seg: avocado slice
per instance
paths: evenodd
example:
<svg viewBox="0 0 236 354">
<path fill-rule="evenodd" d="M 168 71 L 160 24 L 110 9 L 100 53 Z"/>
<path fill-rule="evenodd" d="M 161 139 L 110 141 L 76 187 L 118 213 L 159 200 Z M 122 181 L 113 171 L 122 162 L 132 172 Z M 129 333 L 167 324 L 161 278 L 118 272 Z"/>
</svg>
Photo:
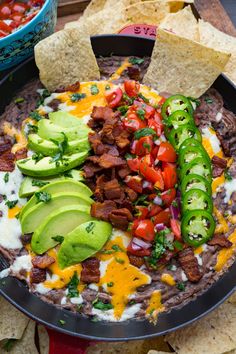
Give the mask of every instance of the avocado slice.
<svg viewBox="0 0 236 354">
<path fill-rule="evenodd" d="M 69 128 L 65 128 L 55 124 L 51 121 L 48 119 L 41 119 L 38 123 L 38 134 L 41 138 L 46 139 L 53 139 L 59 141 L 63 141 L 64 138 L 63 133 L 65 134 L 69 141 L 75 140 L 78 139 L 82 139 L 88 136 L 89 128 L 85 125 L 79 127 L 79 128 L 74 126 Z"/>
<path fill-rule="evenodd" d="M 66 236 L 59 250 L 58 254 L 58 258 L 59 266 L 63 269 L 71 265 L 79 263 L 90 257 L 100 250 L 108 240 L 110 236 L 112 231 L 112 227 L 109 223 L 101 221 L 90 221 L 85 223 L 84 223 L 79 226 Z"/>
<path fill-rule="evenodd" d="M 90 211 L 88 207 L 75 205 L 71 205 L 69 206 L 64 206 L 53 212 L 49 214 L 43 222 L 35 231 L 32 238 L 31 243 L 32 249 L 35 253 L 40 254 L 44 253 L 49 249 L 57 245 L 59 243 L 51 238 L 59 235 L 64 237 L 73 230 L 81 224 L 87 221 L 95 220 L 90 216 Z"/>
<path fill-rule="evenodd" d="M 92 201 L 90 198 L 86 197 L 81 194 L 76 194 L 72 192 L 62 193 L 56 194 L 52 196 L 50 201 L 46 203 L 40 202 L 28 210 L 22 215 L 21 219 L 21 223 L 22 233 L 25 234 L 34 232 L 38 227 L 47 217 L 50 213 L 58 209 L 62 206 L 72 205 L 76 205 L 81 206 L 81 205 L 89 207 L 91 205 Z"/>
<path fill-rule="evenodd" d="M 37 191 L 45 185 L 54 182 L 68 179 L 69 181 L 71 180 L 78 181 L 82 181 L 84 180 L 83 176 L 83 172 L 79 170 L 72 169 L 72 170 L 68 172 L 68 176 L 66 172 L 65 175 L 45 179 L 43 178 L 37 178 L 37 179 L 30 177 L 25 177 L 22 182 L 19 191 L 19 197 L 22 198 L 26 198 L 30 197 Z"/>
<path fill-rule="evenodd" d="M 44 155 L 45 156 L 52 156 L 56 155 L 59 151 L 59 147 L 56 144 L 49 140 L 43 139 L 37 134 L 29 134 L 28 137 L 28 142 L 29 148 L 35 151 Z M 90 145 L 88 139 L 88 137 L 84 137 L 86 138 L 71 141 L 69 142 L 65 152 L 68 153 L 76 153 L 90 150 Z"/>
<path fill-rule="evenodd" d="M 54 176 L 64 172 L 80 165 L 84 162 L 88 155 L 87 151 L 83 152 L 70 155 L 63 155 L 63 161 L 59 161 L 53 162 L 51 157 L 45 157 L 37 162 L 32 158 L 28 158 L 17 161 L 17 165 L 20 170 L 24 174 L 34 177 L 41 177 Z"/>
<path fill-rule="evenodd" d="M 71 114 L 67 112 L 63 111 L 59 111 L 55 112 L 49 113 L 49 119 L 55 124 L 59 125 L 60 127 L 67 128 L 75 127 L 80 128 L 80 127 L 85 125 L 80 118 L 78 118 Z"/>
</svg>

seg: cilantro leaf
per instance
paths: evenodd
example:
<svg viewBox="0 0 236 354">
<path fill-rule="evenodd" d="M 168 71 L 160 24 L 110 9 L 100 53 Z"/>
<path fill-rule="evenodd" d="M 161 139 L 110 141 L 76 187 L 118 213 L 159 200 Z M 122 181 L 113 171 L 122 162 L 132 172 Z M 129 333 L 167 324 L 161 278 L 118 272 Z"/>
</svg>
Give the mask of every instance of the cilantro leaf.
<svg viewBox="0 0 236 354">
<path fill-rule="evenodd" d="M 100 92 L 99 91 L 97 84 L 92 84 L 90 90 L 90 91 L 92 95 L 96 95 Z"/>
<path fill-rule="evenodd" d="M 71 101 L 73 102 L 77 102 L 86 97 L 86 94 L 84 93 L 73 93 L 70 97 Z"/>
<path fill-rule="evenodd" d="M 109 303 L 104 303 L 100 300 L 96 299 L 93 303 L 93 307 L 96 309 L 103 310 L 101 311 L 106 311 L 112 309 L 113 307 L 113 305 Z"/>
<path fill-rule="evenodd" d="M 48 192 L 44 192 L 38 191 L 40 192 L 36 192 L 35 195 L 37 199 L 37 203 L 41 202 L 46 203 L 48 203 L 51 199 L 51 194 L 47 193 Z"/>
<path fill-rule="evenodd" d="M 15 207 L 18 202 L 18 200 L 15 200 L 11 201 L 7 201 L 6 200 L 5 205 L 7 205 L 8 208 L 11 209 Z"/>
<path fill-rule="evenodd" d="M 48 184 L 50 182 L 46 182 L 38 180 L 32 180 L 31 184 L 33 185 L 31 186 L 42 187 Z"/>
<path fill-rule="evenodd" d="M 77 288 L 79 284 L 79 280 L 77 272 L 74 272 L 74 274 L 71 279 L 67 287 L 68 291 L 68 297 L 70 298 L 77 297 L 79 296 L 79 292 Z"/>
<path fill-rule="evenodd" d="M 64 237 L 59 235 L 51 237 L 54 241 L 61 243 L 64 241 Z"/>
<path fill-rule="evenodd" d="M 7 183 L 8 183 L 9 179 L 9 172 L 7 172 L 4 176 L 4 182 Z"/>
<path fill-rule="evenodd" d="M 141 65 L 144 61 L 144 59 L 143 58 L 131 57 L 130 59 L 129 57 L 129 62 L 134 65 Z"/>
</svg>

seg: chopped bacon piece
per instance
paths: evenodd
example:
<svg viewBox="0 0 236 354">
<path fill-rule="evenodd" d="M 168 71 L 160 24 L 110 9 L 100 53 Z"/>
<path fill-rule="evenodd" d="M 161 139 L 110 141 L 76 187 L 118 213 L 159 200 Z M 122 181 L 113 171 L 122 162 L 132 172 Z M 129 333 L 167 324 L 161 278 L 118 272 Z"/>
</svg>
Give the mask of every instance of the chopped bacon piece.
<svg viewBox="0 0 236 354">
<path fill-rule="evenodd" d="M 133 202 L 137 199 L 138 195 L 134 190 L 128 187 L 125 187 L 125 191 L 131 202 Z"/>
<path fill-rule="evenodd" d="M 27 150 L 28 152 L 27 148 L 21 148 L 23 149 L 19 149 L 15 154 L 16 161 L 17 160 L 23 159 L 27 157 Z"/>
<path fill-rule="evenodd" d="M 122 166 L 123 165 L 125 164 L 125 160 L 122 159 L 122 158 L 110 155 L 106 153 L 100 157 L 100 161 L 99 163 L 100 167 L 107 169 L 109 168 Z"/>
<path fill-rule="evenodd" d="M 83 168 L 85 178 L 90 178 L 94 177 L 94 176 L 96 173 L 101 171 L 102 169 L 101 167 L 90 162 L 88 163 L 86 163 Z"/>
<path fill-rule="evenodd" d="M 55 259 L 47 254 L 46 254 L 42 256 L 37 256 L 32 259 L 32 263 L 34 267 L 42 269 L 48 268 L 49 266 L 55 262 Z"/>
<path fill-rule="evenodd" d="M 97 258 L 93 257 L 88 259 L 83 262 L 82 262 L 81 281 L 85 283 L 98 283 L 100 279 L 100 269 L 99 271 L 100 262 Z"/>
<path fill-rule="evenodd" d="M 194 283 L 199 281 L 202 277 L 202 275 L 200 271 L 197 259 L 194 255 L 193 249 L 190 247 L 188 247 L 180 252 L 178 255 L 179 262 L 189 281 L 194 282 Z"/>
<path fill-rule="evenodd" d="M 15 166 L 15 155 L 8 151 L 1 154 L 0 159 L 0 171 L 7 172 L 12 172 L 14 170 Z"/>
<path fill-rule="evenodd" d="M 109 219 L 112 225 L 115 227 L 126 231 L 130 222 L 133 220 L 133 216 L 130 211 L 126 208 L 122 208 L 120 209 L 116 209 L 111 212 L 109 216 Z"/>
<path fill-rule="evenodd" d="M 133 255 L 128 253 L 129 260 L 132 265 L 139 268 L 144 264 L 144 258 L 142 257 Z"/>
<path fill-rule="evenodd" d="M 37 284 L 45 281 L 46 279 L 46 269 L 41 269 L 34 267 L 31 269 L 30 276 L 30 282 L 33 283 Z"/>
<path fill-rule="evenodd" d="M 108 107 L 100 107 L 94 106 L 93 109 L 91 116 L 92 117 L 94 121 L 105 121 L 113 118 L 114 114 L 112 109 Z"/>
<path fill-rule="evenodd" d="M 140 77 L 141 71 L 139 67 L 137 66 L 139 65 L 133 65 L 129 67 L 128 68 L 128 74 L 129 78 L 136 81 L 140 81 Z"/>
<path fill-rule="evenodd" d="M 122 194 L 122 188 L 118 182 L 118 180 L 116 179 L 112 179 L 112 180 L 106 183 L 105 183 L 104 187 L 104 191 L 106 198 L 106 199 L 111 200 L 117 199 L 121 198 Z"/>
<path fill-rule="evenodd" d="M 212 159 L 213 171 L 213 176 L 214 178 L 218 177 L 223 173 L 227 166 L 227 160 L 221 158 L 215 155 L 214 155 Z"/>
<path fill-rule="evenodd" d="M 215 234 L 213 238 L 209 241 L 208 240 L 208 245 L 214 246 L 216 245 L 221 247 L 230 248 L 232 246 L 232 242 L 225 237 L 225 235 L 221 234 Z"/>
<path fill-rule="evenodd" d="M 129 167 L 128 166 L 124 166 L 124 167 L 118 170 L 118 174 L 121 179 L 123 179 L 131 173 L 131 171 Z"/>
<path fill-rule="evenodd" d="M 114 201 L 108 200 L 102 203 L 98 202 L 92 204 L 91 209 L 91 216 L 102 220 L 107 221 L 109 220 L 109 216 L 112 211 L 116 209 L 116 204 Z"/>
<path fill-rule="evenodd" d="M 97 133 L 89 133 L 88 139 L 89 137 L 89 142 L 91 145 L 93 150 L 96 155 L 102 155 L 106 150 L 105 145 L 101 142 L 101 138 L 99 134 Z"/>
<path fill-rule="evenodd" d="M 12 147 L 12 145 L 10 141 L 4 141 L 0 143 L 0 153 L 3 153 L 7 151 L 10 151 Z"/>
<path fill-rule="evenodd" d="M 60 87 L 58 89 L 57 88 L 55 92 L 58 93 L 62 93 L 68 91 L 75 92 L 79 90 L 80 86 L 80 82 L 78 81 L 74 83 L 74 84 L 66 86 Z"/>
</svg>

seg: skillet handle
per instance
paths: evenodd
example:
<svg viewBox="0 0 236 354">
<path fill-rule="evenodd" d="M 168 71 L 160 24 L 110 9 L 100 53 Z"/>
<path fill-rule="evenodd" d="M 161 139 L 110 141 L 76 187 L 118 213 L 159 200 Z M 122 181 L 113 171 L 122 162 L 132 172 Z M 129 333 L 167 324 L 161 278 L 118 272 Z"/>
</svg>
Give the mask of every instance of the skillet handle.
<svg viewBox="0 0 236 354">
<path fill-rule="evenodd" d="M 140 24 L 134 24 L 126 26 L 119 31 L 119 34 L 123 34 L 141 37 L 151 38 L 152 39 L 156 39 L 157 26 L 152 25 Z"/>
<path fill-rule="evenodd" d="M 47 328 L 47 331 L 49 335 L 50 344 L 49 349 L 49 354 L 86 354 L 86 349 L 91 346 L 96 344 L 96 342 L 78 338 L 54 331 Z"/>
</svg>

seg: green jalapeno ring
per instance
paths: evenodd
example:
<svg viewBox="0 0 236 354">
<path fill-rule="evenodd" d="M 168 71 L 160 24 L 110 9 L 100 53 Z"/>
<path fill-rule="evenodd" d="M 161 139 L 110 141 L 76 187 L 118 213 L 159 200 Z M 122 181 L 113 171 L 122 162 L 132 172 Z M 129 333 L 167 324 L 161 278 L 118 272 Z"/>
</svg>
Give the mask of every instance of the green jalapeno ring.
<svg viewBox="0 0 236 354">
<path fill-rule="evenodd" d="M 205 243 L 213 236 L 215 229 L 215 221 L 212 215 L 208 212 L 204 210 L 193 210 L 187 212 L 183 218 L 181 224 L 181 231 L 184 242 L 193 247 L 197 247 Z"/>
<path fill-rule="evenodd" d="M 187 163 L 189 163 L 196 158 L 202 158 L 203 160 L 207 160 L 211 165 L 211 161 L 209 156 L 206 151 L 200 143 L 199 146 L 194 146 L 190 145 L 185 147 L 180 150 L 179 151 L 179 155 L 178 162 L 180 167 L 184 166 Z"/>
<path fill-rule="evenodd" d="M 190 189 L 189 191 L 184 194 L 183 193 L 182 202 L 182 213 L 184 213 L 190 210 L 196 210 L 196 209 L 209 211 L 207 212 L 212 213 L 213 209 L 213 204 L 211 196 L 210 196 L 205 192 L 200 189 Z"/>
<path fill-rule="evenodd" d="M 212 190 L 211 185 L 205 178 L 199 175 L 195 174 L 190 174 L 188 175 L 183 177 L 180 188 L 181 192 L 182 195 L 192 189 L 200 189 L 207 193 L 209 195 L 213 194 L 212 193 Z"/>
<path fill-rule="evenodd" d="M 189 146 L 193 146 L 201 148 L 205 150 L 202 144 L 199 140 L 197 140 L 194 138 L 190 138 L 186 139 L 180 146 L 179 149 L 179 153 L 184 149 Z"/>
<path fill-rule="evenodd" d="M 193 117 L 187 112 L 183 110 L 179 110 L 174 112 L 165 120 L 166 125 L 170 128 L 175 128 L 175 129 L 182 125 L 189 124 L 195 125 L 195 123 Z"/>
<path fill-rule="evenodd" d="M 183 110 L 190 114 L 191 116 L 193 113 L 193 107 L 191 103 L 188 98 L 182 95 L 174 95 L 170 97 L 164 102 L 161 112 L 163 118 L 166 119 L 174 112 L 176 111 Z"/>
<path fill-rule="evenodd" d="M 210 184 L 212 181 L 212 174 L 211 163 L 208 161 L 198 157 L 198 158 L 193 159 L 190 163 L 185 164 L 185 165 L 180 171 L 180 178 L 181 180 L 186 176 L 190 174 L 196 174 L 201 176 L 207 179 L 207 180 Z"/>
<path fill-rule="evenodd" d="M 179 148 L 184 141 L 190 138 L 194 138 L 200 142 L 202 141 L 202 137 L 198 129 L 194 125 L 186 124 L 187 125 L 183 125 L 176 129 L 172 129 L 172 130 L 169 135 L 169 140 L 170 142 L 178 152 Z"/>
</svg>

